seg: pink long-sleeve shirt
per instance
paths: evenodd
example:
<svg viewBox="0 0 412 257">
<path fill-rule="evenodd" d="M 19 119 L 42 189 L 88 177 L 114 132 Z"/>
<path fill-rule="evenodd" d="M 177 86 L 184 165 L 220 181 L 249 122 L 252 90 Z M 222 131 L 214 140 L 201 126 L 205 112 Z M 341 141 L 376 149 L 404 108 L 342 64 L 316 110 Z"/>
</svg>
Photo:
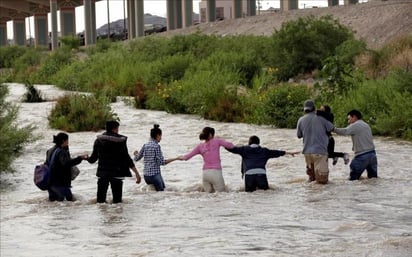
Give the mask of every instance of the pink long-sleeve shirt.
<svg viewBox="0 0 412 257">
<path fill-rule="evenodd" d="M 204 170 L 209 169 L 217 169 L 221 170 L 220 148 L 221 146 L 230 149 L 234 147 L 232 143 L 219 138 L 212 138 L 207 142 L 201 143 L 195 147 L 192 151 L 182 157 L 184 160 L 188 160 L 199 153 L 203 158 L 204 163 L 203 168 Z"/>
</svg>

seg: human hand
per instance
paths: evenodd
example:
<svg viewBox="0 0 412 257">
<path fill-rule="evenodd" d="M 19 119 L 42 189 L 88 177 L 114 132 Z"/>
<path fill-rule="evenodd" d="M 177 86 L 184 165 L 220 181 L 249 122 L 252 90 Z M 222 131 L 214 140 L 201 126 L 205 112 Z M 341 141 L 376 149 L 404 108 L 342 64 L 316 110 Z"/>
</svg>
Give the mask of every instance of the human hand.
<svg viewBox="0 0 412 257">
<path fill-rule="evenodd" d="M 288 154 L 292 156 L 293 157 L 297 154 L 301 153 L 298 151 L 294 152 L 289 152 L 285 153 Z"/>
<path fill-rule="evenodd" d="M 89 158 L 88 154 L 86 154 L 78 156 L 83 160 L 87 160 Z"/>
<path fill-rule="evenodd" d="M 141 177 L 139 173 L 136 173 L 136 184 L 140 184 L 141 180 Z"/>
<path fill-rule="evenodd" d="M 134 151 L 133 154 L 134 155 L 138 155 L 139 152 L 138 151 Z"/>
</svg>

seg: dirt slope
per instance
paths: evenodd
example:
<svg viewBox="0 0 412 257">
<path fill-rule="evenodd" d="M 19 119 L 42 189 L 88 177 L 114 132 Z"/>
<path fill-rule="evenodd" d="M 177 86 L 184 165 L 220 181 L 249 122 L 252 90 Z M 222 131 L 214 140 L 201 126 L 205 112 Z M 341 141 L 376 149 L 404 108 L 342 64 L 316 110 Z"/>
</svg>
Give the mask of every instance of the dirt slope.
<svg viewBox="0 0 412 257">
<path fill-rule="evenodd" d="M 370 1 L 372 2 L 346 6 L 341 6 L 295 10 L 261 15 L 257 16 L 202 24 L 188 28 L 165 32 L 164 36 L 169 36 L 179 34 L 187 34 L 199 31 L 205 34 L 228 35 L 250 34 L 257 35 L 271 35 L 275 29 L 280 29 L 283 22 L 310 15 L 317 17 L 331 15 L 340 21 L 340 23 L 349 27 L 354 31 L 357 38 L 363 38 L 367 43 L 370 48 L 378 48 L 398 37 L 405 35 L 412 34 L 412 0 L 390 0 L 384 1 L 380 0 Z"/>
</svg>

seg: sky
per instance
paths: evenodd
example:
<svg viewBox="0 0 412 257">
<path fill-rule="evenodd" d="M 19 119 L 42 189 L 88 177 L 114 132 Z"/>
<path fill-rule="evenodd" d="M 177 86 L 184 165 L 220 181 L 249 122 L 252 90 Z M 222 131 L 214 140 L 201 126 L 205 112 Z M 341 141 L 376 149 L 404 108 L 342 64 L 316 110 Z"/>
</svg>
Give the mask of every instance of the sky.
<svg viewBox="0 0 412 257">
<path fill-rule="evenodd" d="M 96 27 L 98 28 L 108 23 L 108 17 L 107 6 L 109 3 L 109 17 L 111 22 L 124 18 L 124 0 L 104 0 L 96 2 Z M 166 0 L 144 0 L 144 12 L 159 16 L 166 17 Z M 312 8 L 313 6 L 322 7 L 327 7 L 327 0 L 299 0 L 299 9 L 308 8 Z M 78 33 L 84 31 L 84 8 L 81 6 L 76 8 L 76 32 Z M 280 0 L 257 0 L 261 5 L 263 11 L 271 7 L 276 8 L 280 8 Z M 26 18 L 26 30 L 27 38 L 31 36 L 34 37 L 34 24 L 33 17 Z M 13 23 L 9 22 L 7 24 L 8 38 L 13 38 L 12 24 Z M 199 13 L 199 4 L 200 0 L 193 0 L 193 9 L 195 13 Z M 49 27 L 51 27 L 50 22 L 51 18 L 49 13 Z M 340 5 L 343 5 L 343 0 L 340 0 Z M 360 0 L 364 2 L 368 0 Z"/>
</svg>

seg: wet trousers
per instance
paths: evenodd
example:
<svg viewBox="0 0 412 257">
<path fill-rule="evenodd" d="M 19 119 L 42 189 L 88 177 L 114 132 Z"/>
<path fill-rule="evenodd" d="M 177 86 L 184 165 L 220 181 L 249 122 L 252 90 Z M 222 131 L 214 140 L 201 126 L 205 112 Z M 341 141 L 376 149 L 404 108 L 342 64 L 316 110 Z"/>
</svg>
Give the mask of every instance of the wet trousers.
<svg viewBox="0 0 412 257">
<path fill-rule="evenodd" d="M 222 192 L 226 190 L 225 185 L 224 179 L 222 174 L 222 170 L 212 169 L 205 169 L 207 170 L 203 170 L 202 181 L 203 179 L 203 187 L 205 192 L 207 192 L 211 193 L 216 191 L 217 192 Z"/>
<path fill-rule="evenodd" d="M 111 177 L 99 177 L 97 183 L 97 202 L 100 203 L 105 203 L 106 201 L 107 192 L 109 185 L 110 184 L 113 197 L 113 203 L 118 203 L 122 202 L 122 187 L 123 183 L 122 179 L 115 178 Z"/>
<path fill-rule="evenodd" d="M 328 183 L 329 170 L 328 165 L 328 155 L 316 154 L 305 154 L 305 158 L 307 170 L 307 174 L 309 177 L 309 181 L 316 181 L 321 184 L 325 184 Z"/>
<path fill-rule="evenodd" d="M 72 195 L 71 188 L 70 187 L 60 186 L 50 186 L 50 188 L 48 190 L 49 196 L 49 200 L 52 201 L 62 201 L 65 199 L 68 201 L 73 201 L 73 197 Z"/>
</svg>

